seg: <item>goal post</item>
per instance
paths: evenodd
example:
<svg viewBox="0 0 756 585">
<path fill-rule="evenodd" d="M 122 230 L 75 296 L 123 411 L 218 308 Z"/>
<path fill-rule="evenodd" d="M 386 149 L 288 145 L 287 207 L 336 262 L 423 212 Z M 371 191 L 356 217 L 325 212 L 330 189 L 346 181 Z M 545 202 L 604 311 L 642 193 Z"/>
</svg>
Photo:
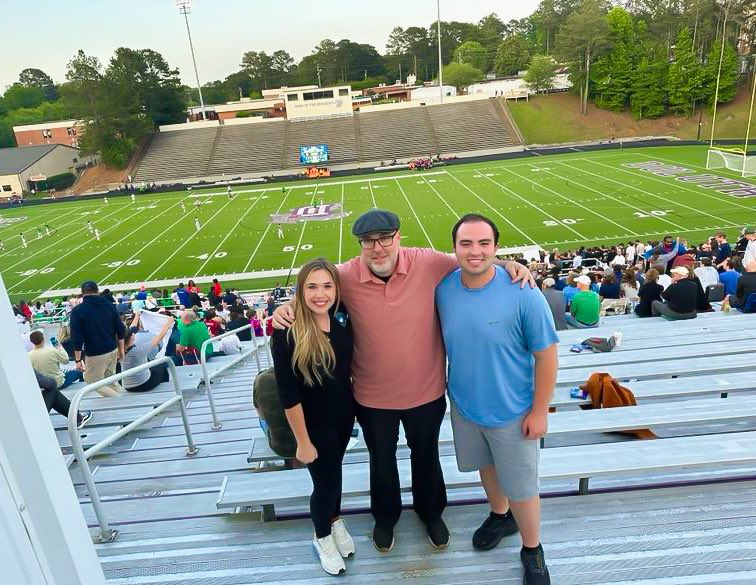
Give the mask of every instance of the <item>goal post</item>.
<svg viewBox="0 0 756 585">
<path fill-rule="evenodd" d="M 706 168 L 710 169 L 725 168 L 735 172 L 744 177 L 756 176 L 756 154 L 749 155 L 744 149 L 734 148 L 719 148 L 715 147 L 708 150 Z"/>
</svg>

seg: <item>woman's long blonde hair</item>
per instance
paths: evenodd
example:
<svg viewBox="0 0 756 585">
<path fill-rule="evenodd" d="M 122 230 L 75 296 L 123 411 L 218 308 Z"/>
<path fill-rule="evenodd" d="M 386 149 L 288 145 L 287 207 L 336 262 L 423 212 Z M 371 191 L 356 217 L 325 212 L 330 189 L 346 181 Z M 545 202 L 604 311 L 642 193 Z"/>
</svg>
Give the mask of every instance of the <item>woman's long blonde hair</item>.
<svg viewBox="0 0 756 585">
<path fill-rule="evenodd" d="M 323 385 L 323 375 L 331 377 L 335 363 L 335 355 L 327 335 L 321 330 L 316 321 L 314 314 L 306 304 L 304 298 L 304 292 L 309 275 L 316 270 L 323 270 L 328 272 L 334 284 L 336 292 L 334 307 L 338 307 L 340 300 L 340 292 L 338 272 L 334 264 L 323 258 L 318 258 L 308 262 L 302 266 L 298 276 L 298 284 L 295 294 L 295 321 L 289 332 L 294 342 L 294 350 L 292 358 L 292 366 L 302 374 L 305 384 L 311 387 L 317 384 Z"/>
</svg>

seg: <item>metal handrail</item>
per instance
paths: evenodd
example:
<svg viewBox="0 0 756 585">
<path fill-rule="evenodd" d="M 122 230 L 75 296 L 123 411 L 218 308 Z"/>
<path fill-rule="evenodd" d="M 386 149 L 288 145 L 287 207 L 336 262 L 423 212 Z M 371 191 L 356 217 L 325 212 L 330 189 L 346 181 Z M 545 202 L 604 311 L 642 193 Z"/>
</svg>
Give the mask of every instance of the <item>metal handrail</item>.
<svg viewBox="0 0 756 585">
<path fill-rule="evenodd" d="M 68 428 L 73 450 L 80 467 L 100 529 L 100 535 L 95 538 L 95 542 L 113 542 L 117 536 L 118 531 L 110 527 L 105 516 L 101 501 L 89 466 L 88 459 L 103 449 L 174 405 L 178 403 L 187 440 L 187 456 L 194 456 L 200 450 L 195 446 L 192 436 L 183 396 L 179 384 L 175 365 L 170 357 L 163 357 L 130 369 L 85 386 L 77 392 L 71 401 L 68 417 Z M 85 451 L 82 445 L 77 426 L 79 407 L 84 397 L 99 388 L 114 383 L 125 377 L 151 368 L 162 363 L 168 364 L 175 392 L 175 396 L 157 406 L 149 412 L 110 435 Z"/>
<path fill-rule="evenodd" d="M 235 334 L 240 331 L 253 328 L 251 323 L 238 328 L 208 339 L 204 341 L 200 349 L 200 362 L 202 370 L 204 382 L 213 421 L 212 430 L 221 430 L 222 424 L 218 418 L 214 402 L 211 385 L 211 379 L 254 353 L 255 358 L 259 371 L 261 367 L 256 341 L 251 348 L 245 351 L 240 352 L 239 356 L 232 360 L 223 364 L 216 370 L 210 373 L 207 366 L 207 362 L 206 347 L 213 342 Z M 253 334 L 252 339 L 256 339 Z"/>
</svg>

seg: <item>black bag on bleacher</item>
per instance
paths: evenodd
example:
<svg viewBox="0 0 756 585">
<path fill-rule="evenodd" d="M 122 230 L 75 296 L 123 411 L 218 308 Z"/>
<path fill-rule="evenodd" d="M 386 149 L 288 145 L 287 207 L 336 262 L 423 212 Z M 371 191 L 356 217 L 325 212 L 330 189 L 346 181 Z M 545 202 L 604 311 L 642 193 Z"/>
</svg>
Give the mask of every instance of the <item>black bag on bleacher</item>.
<svg viewBox="0 0 756 585">
<path fill-rule="evenodd" d="M 708 285 L 706 289 L 707 297 L 709 302 L 719 302 L 723 301 L 725 295 L 724 292 L 724 284 L 720 283 L 712 285 Z"/>
<path fill-rule="evenodd" d="M 280 402 L 274 370 L 272 367 L 258 373 L 253 385 L 253 405 L 267 425 L 266 435 L 271 449 L 278 455 L 286 459 L 294 458 L 296 454 L 296 440 L 290 427 L 283 408 Z"/>
</svg>

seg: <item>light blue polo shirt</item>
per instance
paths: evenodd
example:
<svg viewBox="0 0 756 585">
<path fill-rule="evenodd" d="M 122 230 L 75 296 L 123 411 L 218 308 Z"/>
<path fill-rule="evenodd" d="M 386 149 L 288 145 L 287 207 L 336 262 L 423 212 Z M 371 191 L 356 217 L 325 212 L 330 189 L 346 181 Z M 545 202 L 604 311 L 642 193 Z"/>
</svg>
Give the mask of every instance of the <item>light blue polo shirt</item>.
<svg viewBox="0 0 756 585">
<path fill-rule="evenodd" d="M 533 353 L 547 348 L 558 341 L 550 310 L 544 295 L 537 289 L 512 284 L 511 279 L 503 268 L 496 266 L 495 277 L 482 289 L 469 289 L 462 285 L 460 268 L 449 274 L 436 288 L 436 302 L 448 359 L 448 392 L 460 413 L 471 422 L 486 427 L 501 427 L 512 421 L 532 407 L 534 392 L 534 362 Z"/>
</svg>

